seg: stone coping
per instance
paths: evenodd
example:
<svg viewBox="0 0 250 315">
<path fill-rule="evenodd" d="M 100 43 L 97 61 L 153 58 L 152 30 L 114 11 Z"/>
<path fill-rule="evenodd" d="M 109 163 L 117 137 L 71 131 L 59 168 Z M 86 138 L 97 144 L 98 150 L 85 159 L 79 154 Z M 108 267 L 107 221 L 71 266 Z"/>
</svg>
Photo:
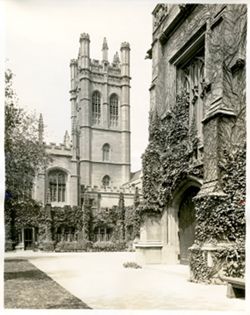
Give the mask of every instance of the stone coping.
<svg viewBox="0 0 250 315">
<path fill-rule="evenodd" d="M 162 248 L 163 246 L 164 245 L 160 242 L 147 242 L 143 243 L 137 243 L 135 244 L 135 248 Z"/>
</svg>

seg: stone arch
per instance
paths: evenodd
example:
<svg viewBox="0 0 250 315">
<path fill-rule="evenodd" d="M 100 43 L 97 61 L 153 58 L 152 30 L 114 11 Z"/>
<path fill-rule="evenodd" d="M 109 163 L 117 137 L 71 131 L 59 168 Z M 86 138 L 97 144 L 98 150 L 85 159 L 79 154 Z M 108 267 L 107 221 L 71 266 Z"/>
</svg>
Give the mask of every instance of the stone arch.
<svg viewBox="0 0 250 315">
<path fill-rule="evenodd" d="M 110 161 L 110 159 L 111 147 L 109 143 L 105 143 L 102 147 L 102 160 L 105 161 Z"/>
<path fill-rule="evenodd" d="M 105 188 L 109 187 L 111 183 L 111 179 L 109 175 L 105 175 L 102 179 L 102 186 Z"/>
<path fill-rule="evenodd" d="M 202 180 L 194 176 L 187 176 L 185 180 L 182 181 L 173 194 L 172 202 L 167 209 L 166 213 L 167 237 L 166 241 L 168 245 L 170 257 L 165 260 L 174 262 L 187 263 L 187 247 L 193 245 L 189 243 L 195 241 L 191 237 L 191 233 L 193 233 L 193 237 L 194 239 L 194 231 L 191 226 L 192 222 L 188 222 L 189 218 L 185 221 L 185 215 L 187 215 L 189 211 L 194 211 L 192 202 L 192 198 L 198 193 L 202 184 Z M 184 239 L 189 236 L 190 236 L 190 240 L 186 240 Z M 188 225 L 185 231 L 185 224 Z M 182 225 L 184 221 L 184 226 Z"/>
<path fill-rule="evenodd" d="M 182 197 L 184 193 L 189 187 L 193 186 L 199 188 L 202 186 L 203 181 L 199 178 L 194 176 L 188 175 L 185 180 L 183 180 L 180 184 L 175 190 L 173 194 L 172 202 L 172 206 L 176 208 L 177 207 L 179 207 L 182 200 Z"/>
</svg>

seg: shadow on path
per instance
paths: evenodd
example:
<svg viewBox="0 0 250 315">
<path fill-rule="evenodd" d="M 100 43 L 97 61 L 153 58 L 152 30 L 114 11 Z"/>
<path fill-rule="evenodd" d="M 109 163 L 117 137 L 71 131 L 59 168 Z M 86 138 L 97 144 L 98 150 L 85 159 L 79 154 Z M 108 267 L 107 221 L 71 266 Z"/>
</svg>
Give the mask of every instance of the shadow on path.
<svg viewBox="0 0 250 315">
<path fill-rule="evenodd" d="M 71 294 L 48 276 L 25 259 L 6 259 L 4 266 L 4 302 L 5 308 L 48 309 L 90 309 L 90 307 L 85 303 Z"/>
</svg>

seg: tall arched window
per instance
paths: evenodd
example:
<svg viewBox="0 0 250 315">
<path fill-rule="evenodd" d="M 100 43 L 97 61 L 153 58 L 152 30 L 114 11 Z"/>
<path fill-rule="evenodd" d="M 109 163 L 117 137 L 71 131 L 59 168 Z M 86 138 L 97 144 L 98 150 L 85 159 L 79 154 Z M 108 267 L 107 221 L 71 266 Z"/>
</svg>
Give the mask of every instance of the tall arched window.
<svg viewBox="0 0 250 315">
<path fill-rule="evenodd" d="M 99 92 L 97 91 L 95 91 L 92 96 L 92 123 L 95 124 L 100 124 L 101 110 L 101 97 Z"/>
<path fill-rule="evenodd" d="M 118 124 L 118 96 L 116 94 L 112 94 L 110 98 L 110 125 L 113 126 L 117 126 Z"/>
<path fill-rule="evenodd" d="M 110 177 L 107 175 L 105 175 L 102 180 L 102 184 L 105 188 L 106 187 L 110 186 Z"/>
<path fill-rule="evenodd" d="M 102 149 L 103 153 L 103 161 L 109 161 L 110 157 L 110 145 L 106 143 L 107 144 L 104 144 Z"/>
<path fill-rule="evenodd" d="M 67 176 L 63 171 L 59 170 L 52 170 L 54 171 L 50 171 L 48 175 L 48 179 L 50 195 L 51 202 L 63 202 L 65 201 L 66 183 L 66 176 Z"/>
</svg>

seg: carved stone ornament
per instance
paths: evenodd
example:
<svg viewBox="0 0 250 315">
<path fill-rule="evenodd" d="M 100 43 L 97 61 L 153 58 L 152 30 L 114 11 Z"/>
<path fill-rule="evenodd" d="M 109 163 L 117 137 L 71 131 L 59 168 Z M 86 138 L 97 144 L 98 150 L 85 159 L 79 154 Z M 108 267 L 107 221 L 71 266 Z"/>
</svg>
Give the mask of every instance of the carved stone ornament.
<svg viewBox="0 0 250 315">
<path fill-rule="evenodd" d="M 154 28 L 157 28 L 159 25 L 163 20 L 167 14 L 168 12 L 168 5 L 166 4 L 159 4 L 156 8 L 155 12 L 153 13 L 154 15 Z"/>
</svg>

